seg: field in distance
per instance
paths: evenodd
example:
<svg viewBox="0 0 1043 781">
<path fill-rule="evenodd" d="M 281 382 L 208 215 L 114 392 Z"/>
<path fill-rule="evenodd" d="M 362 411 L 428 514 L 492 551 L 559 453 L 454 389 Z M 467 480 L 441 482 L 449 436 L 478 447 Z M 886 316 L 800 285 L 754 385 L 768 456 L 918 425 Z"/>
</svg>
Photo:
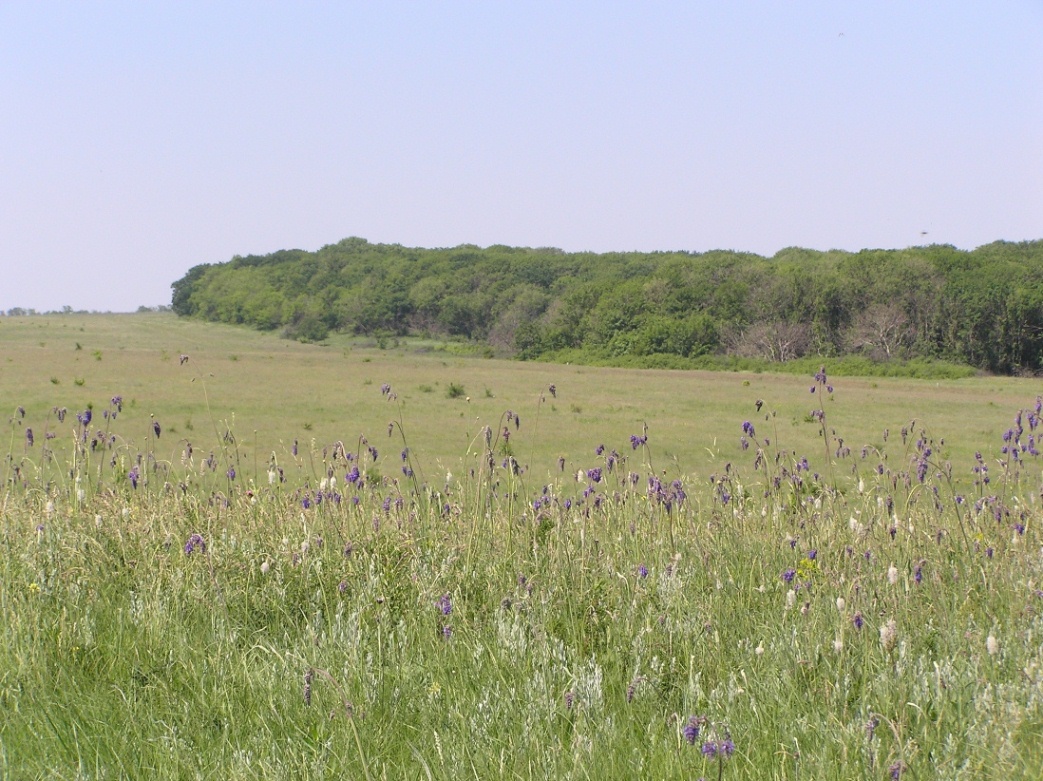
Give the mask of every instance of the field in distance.
<svg viewBox="0 0 1043 781">
<path fill-rule="evenodd" d="M 39 435 L 52 430 L 56 452 L 70 436 L 74 425 L 56 426 L 52 408 L 103 410 L 114 396 L 122 396 L 125 408 L 119 429 L 129 444 L 143 446 L 153 420 L 160 422 L 164 437 L 154 445 L 157 456 L 176 460 L 187 440 L 199 452 L 218 447 L 226 431 L 235 435 L 242 463 L 262 468 L 272 457 L 285 463 L 294 440 L 313 453 L 340 440 L 350 452 L 362 436 L 389 456 L 402 450 L 399 423 L 414 457 L 426 474 L 470 469 L 480 450 L 477 440 L 484 425 L 496 434 L 509 427 L 511 450 L 533 482 L 591 467 L 597 446 L 627 452 L 631 435 L 646 434 L 654 468 L 675 475 L 705 475 L 729 462 L 740 468 L 752 465 L 752 456 L 739 448 L 743 421 L 752 421 L 761 436 L 823 468 L 825 450 L 818 424 L 809 414 L 819 403 L 809 392 L 813 379 L 764 373 L 610 369 L 477 358 L 452 351 L 452 346 L 405 340 L 386 350 L 369 340 L 340 337 L 325 345 L 302 344 L 252 330 L 186 320 L 162 312 L 121 315 L 58 315 L 0 318 L 0 393 L 9 416 L 20 406 L 27 414 L 11 430 L 13 444 L 29 426 Z M 979 377 L 945 381 L 839 378 L 824 406 L 829 427 L 856 453 L 864 446 L 882 447 L 885 430 L 896 435 L 913 420 L 944 444 L 941 457 L 951 459 L 957 479 L 969 476 L 975 450 L 997 454 L 1016 410 L 1033 404 L 1040 385 L 1029 379 Z M 509 410 L 520 418 L 520 426 L 504 417 Z"/>
</svg>

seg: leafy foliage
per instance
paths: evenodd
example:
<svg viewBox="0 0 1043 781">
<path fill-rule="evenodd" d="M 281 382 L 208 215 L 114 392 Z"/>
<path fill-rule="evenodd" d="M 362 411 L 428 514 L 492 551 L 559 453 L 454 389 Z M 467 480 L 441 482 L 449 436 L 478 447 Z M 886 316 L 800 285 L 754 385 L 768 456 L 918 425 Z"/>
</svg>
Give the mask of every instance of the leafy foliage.
<svg viewBox="0 0 1043 781">
<path fill-rule="evenodd" d="M 301 341 L 320 341 L 334 331 L 365 335 L 434 335 L 486 342 L 499 353 L 534 360 L 566 349 L 587 362 L 628 363 L 639 357 L 663 356 L 666 363 L 717 355 L 785 362 L 807 356 L 861 356 L 876 362 L 922 359 L 956 362 L 997 373 L 1036 373 L 1043 367 L 1043 242 L 996 242 L 969 252 L 945 245 L 851 253 L 788 248 L 769 258 L 737 252 L 567 253 L 551 248 L 475 247 L 428 249 L 379 244 L 351 237 L 313 252 L 286 250 L 263 256 L 234 257 L 229 263 L 196 266 L 173 285 L 172 309 L 181 315 L 272 330 Z"/>
</svg>

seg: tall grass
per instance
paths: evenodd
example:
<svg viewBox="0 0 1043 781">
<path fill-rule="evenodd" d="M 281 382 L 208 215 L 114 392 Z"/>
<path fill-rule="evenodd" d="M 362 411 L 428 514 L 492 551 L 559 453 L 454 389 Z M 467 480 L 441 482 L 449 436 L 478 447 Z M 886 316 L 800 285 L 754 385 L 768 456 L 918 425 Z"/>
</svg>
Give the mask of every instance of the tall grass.
<svg viewBox="0 0 1043 781">
<path fill-rule="evenodd" d="M 663 448 L 663 426 L 620 417 L 576 447 L 551 405 L 599 407 L 609 373 L 591 381 L 586 398 L 562 382 L 523 410 L 506 389 L 468 402 L 433 393 L 426 418 L 410 402 L 408 386 L 375 382 L 352 389 L 352 404 L 373 406 L 389 424 L 344 438 L 289 437 L 266 451 L 242 441 L 260 437 L 214 409 L 217 379 L 196 371 L 184 384 L 209 390 L 184 406 L 195 428 L 171 424 L 158 387 L 142 385 L 123 398 L 95 395 L 88 422 L 86 400 L 102 377 L 85 371 L 86 386 L 41 384 L 48 401 L 10 411 L 0 498 L 0 767 L 2 778 L 744 778 L 748 779 L 1031 778 L 1043 777 L 1043 548 L 1040 537 L 1039 409 L 1032 395 L 1002 411 L 1003 429 L 957 451 L 944 423 L 966 436 L 947 387 L 918 390 L 932 414 L 862 436 L 845 428 L 872 393 L 867 384 L 823 377 L 743 389 L 769 399 L 725 408 L 714 456 L 696 467 Z M 417 432 L 429 423 L 447 438 L 460 431 L 461 456 L 449 463 Z M 461 420 L 454 405 L 468 404 L 477 417 Z M 653 392 L 631 399 L 626 404 L 655 404 Z M 200 348 L 187 366 L 214 359 Z M 247 370 L 258 359 L 237 347 Z M 467 389 L 488 386 L 472 374 Z"/>
</svg>

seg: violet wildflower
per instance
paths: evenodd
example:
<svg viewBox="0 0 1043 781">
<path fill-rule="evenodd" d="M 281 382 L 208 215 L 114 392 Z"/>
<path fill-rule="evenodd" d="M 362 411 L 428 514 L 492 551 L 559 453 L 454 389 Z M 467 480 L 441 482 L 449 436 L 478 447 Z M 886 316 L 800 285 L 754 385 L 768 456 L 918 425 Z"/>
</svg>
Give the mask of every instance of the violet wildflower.
<svg viewBox="0 0 1043 781">
<path fill-rule="evenodd" d="M 552 396 L 556 398 L 556 386 L 553 384 L 551 384 L 548 389 Z"/>
<path fill-rule="evenodd" d="M 794 580 L 796 573 L 795 569 L 789 568 L 784 571 L 781 576 L 784 582 L 788 584 Z"/>
<path fill-rule="evenodd" d="M 755 437 L 755 430 L 753 424 L 749 421 L 744 421 L 742 428 L 744 434 L 749 437 Z"/>
<path fill-rule="evenodd" d="M 648 569 L 644 564 L 640 564 L 638 568 L 638 573 L 639 577 L 643 579 L 647 578 L 649 573 Z"/>
<path fill-rule="evenodd" d="M 202 553 L 206 553 L 206 543 L 203 537 L 197 533 L 193 533 L 185 543 L 184 550 L 187 556 L 198 550 Z"/>
<path fill-rule="evenodd" d="M 134 465 L 128 473 L 128 478 L 135 490 L 138 486 L 138 482 L 140 478 L 138 467 Z"/>
<path fill-rule="evenodd" d="M 625 697 L 627 703 L 632 703 L 636 695 L 637 686 L 643 681 L 643 678 L 639 676 L 631 681 L 627 688 Z"/>
<path fill-rule="evenodd" d="M 227 476 L 230 481 L 234 481 L 236 477 L 236 471 L 234 467 L 230 467 L 227 472 Z"/>
<path fill-rule="evenodd" d="M 701 728 L 706 722 L 706 717 L 703 716 L 691 715 L 682 730 L 682 734 L 685 740 L 691 745 L 695 744 L 700 734 Z"/>
<path fill-rule="evenodd" d="M 890 778 L 894 781 L 898 781 L 907 767 L 903 761 L 899 760 L 892 764 L 888 770 Z"/>
<path fill-rule="evenodd" d="M 852 618 L 852 622 L 856 629 L 860 630 L 864 624 L 864 618 L 861 612 L 859 611 L 854 614 Z"/>
<path fill-rule="evenodd" d="M 34 437 L 33 432 L 31 428 L 26 428 L 25 437 L 27 446 L 31 448 L 34 444 Z"/>
<path fill-rule="evenodd" d="M 153 419 L 152 427 L 155 435 L 158 440 L 161 435 L 161 427 L 159 422 Z"/>
<path fill-rule="evenodd" d="M 450 615 L 452 611 L 452 607 L 451 598 L 449 593 L 445 593 L 435 602 L 444 617 Z"/>
</svg>

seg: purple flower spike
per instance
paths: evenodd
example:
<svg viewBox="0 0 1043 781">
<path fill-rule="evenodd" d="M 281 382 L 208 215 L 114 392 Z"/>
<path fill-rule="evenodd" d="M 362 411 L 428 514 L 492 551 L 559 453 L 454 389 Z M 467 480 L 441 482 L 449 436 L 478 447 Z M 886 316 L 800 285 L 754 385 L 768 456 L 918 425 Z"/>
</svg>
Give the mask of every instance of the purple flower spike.
<svg viewBox="0 0 1043 781">
<path fill-rule="evenodd" d="M 204 539 L 200 534 L 196 533 L 190 536 L 186 542 L 184 549 L 187 556 L 198 550 L 202 553 L 206 553 L 206 544 Z"/>
<path fill-rule="evenodd" d="M 705 717 L 694 715 L 690 716 L 685 726 L 682 730 L 682 734 L 685 740 L 691 745 L 695 744 L 699 736 L 702 724 L 705 722 Z"/>
<path fill-rule="evenodd" d="M 450 593 L 443 594 L 437 601 L 436 604 L 444 616 L 450 615 L 452 611 L 452 606 Z"/>
</svg>

